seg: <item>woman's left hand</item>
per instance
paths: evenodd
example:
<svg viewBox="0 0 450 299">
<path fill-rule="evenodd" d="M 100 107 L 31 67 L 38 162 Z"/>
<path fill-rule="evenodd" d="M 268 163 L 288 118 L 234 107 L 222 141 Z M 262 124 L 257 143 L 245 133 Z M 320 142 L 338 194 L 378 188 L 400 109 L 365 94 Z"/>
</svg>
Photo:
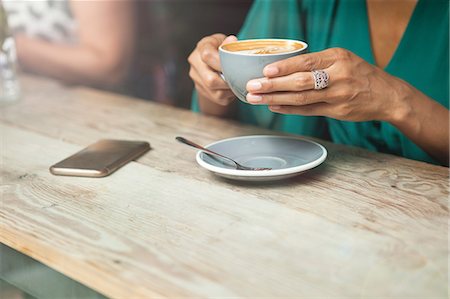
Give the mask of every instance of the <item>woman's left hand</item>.
<svg viewBox="0 0 450 299">
<path fill-rule="evenodd" d="M 269 109 L 276 113 L 307 115 L 319 115 L 347 121 L 360 121 L 379 120 L 394 123 L 406 114 L 408 109 L 405 100 L 411 92 L 411 87 L 405 82 L 368 63 L 358 56 L 347 50 L 339 48 L 334 48 L 315 53 L 304 54 L 270 64 L 264 68 L 264 78 L 249 81 L 247 85 L 248 94 L 246 99 L 252 104 L 258 104 L 269 105 Z M 313 76 L 311 70 L 324 70 L 329 75 L 329 86 L 323 89 L 316 90 Z"/>
</svg>

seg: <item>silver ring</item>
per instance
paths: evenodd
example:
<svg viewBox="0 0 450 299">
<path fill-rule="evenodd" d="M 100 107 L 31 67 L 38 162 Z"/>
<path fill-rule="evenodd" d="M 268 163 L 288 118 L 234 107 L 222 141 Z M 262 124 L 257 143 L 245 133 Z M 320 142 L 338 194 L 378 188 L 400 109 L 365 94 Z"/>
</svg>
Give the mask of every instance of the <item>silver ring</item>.
<svg viewBox="0 0 450 299">
<path fill-rule="evenodd" d="M 329 82 L 329 75 L 323 70 L 313 70 L 312 73 L 314 80 L 314 85 L 315 83 L 314 89 L 319 90 L 327 87 Z"/>
</svg>

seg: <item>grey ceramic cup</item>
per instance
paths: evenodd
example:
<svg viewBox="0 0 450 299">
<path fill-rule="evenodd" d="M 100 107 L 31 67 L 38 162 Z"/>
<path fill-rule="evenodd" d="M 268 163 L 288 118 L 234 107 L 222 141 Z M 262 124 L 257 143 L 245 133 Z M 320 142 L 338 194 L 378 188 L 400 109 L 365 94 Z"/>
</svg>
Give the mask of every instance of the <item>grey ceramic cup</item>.
<svg viewBox="0 0 450 299">
<path fill-rule="evenodd" d="M 225 45 L 220 46 L 219 49 L 220 60 L 223 74 L 222 77 L 227 83 L 235 95 L 242 101 L 247 103 L 246 96 L 247 95 L 246 86 L 249 80 L 263 77 L 263 70 L 265 66 L 274 62 L 292 57 L 306 52 L 308 45 L 304 42 L 295 40 L 283 39 L 257 39 L 253 40 L 241 40 Z M 249 42 L 251 41 L 284 41 L 292 43 L 299 43 L 304 47 L 288 52 L 269 54 L 252 54 L 226 50 L 224 47 L 229 48 L 229 45 L 237 43 Z"/>
</svg>

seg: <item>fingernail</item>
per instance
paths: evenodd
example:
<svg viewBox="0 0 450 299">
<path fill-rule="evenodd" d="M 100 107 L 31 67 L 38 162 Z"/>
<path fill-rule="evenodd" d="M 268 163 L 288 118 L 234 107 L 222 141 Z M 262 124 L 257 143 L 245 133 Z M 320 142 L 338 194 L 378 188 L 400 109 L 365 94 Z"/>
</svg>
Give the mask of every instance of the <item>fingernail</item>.
<svg viewBox="0 0 450 299">
<path fill-rule="evenodd" d="M 262 86 L 261 82 L 257 81 L 249 81 L 247 84 L 247 90 L 255 90 L 253 91 L 259 90 L 263 87 Z"/>
<path fill-rule="evenodd" d="M 262 97 L 261 96 L 249 93 L 248 95 L 247 93 L 246 99 L 250 102 L 255 103 L 260 102 L 262 101 Z"/>
<path fill-rule="evenodd" d="M 272 105 L 274 106 L 270 106 L 268 107 L 272 110 L 278 110 L 282 107 L 278 105 Z"/>
<path fill-rule="evenodd" d="M 268 66 L 264 68 L 264 72 L 263 72 L 265 76 L 273 76 L 278 74 L 279 73 L 279 69 L 275 66 Z"/>
<path fill-rule="evenodd" d="M 230 35 L 226 38 L 234 41 L 237 41 L 238 40 L 236 36 L 234 35 Z"/>
</svg>

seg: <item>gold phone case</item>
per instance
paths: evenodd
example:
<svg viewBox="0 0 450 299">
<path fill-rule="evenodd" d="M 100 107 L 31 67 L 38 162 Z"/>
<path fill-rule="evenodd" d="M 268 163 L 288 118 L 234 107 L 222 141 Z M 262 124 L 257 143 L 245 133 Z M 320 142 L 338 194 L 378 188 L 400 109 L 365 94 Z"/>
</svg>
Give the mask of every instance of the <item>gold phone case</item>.
<svg viewBox="0 0 450 299">
<path fill-rule="evenodd" d="M 90 145 L 84 149 L 50 167 L 50 172 L 55 175 L 90 177 L 102 177 L 107 176 L 125 164 L 137 158 L 148 151 L 150 148 L 150 143 L 143 141 L 134 141 L 118 140 L 104 139 Z"/>
</svg>

